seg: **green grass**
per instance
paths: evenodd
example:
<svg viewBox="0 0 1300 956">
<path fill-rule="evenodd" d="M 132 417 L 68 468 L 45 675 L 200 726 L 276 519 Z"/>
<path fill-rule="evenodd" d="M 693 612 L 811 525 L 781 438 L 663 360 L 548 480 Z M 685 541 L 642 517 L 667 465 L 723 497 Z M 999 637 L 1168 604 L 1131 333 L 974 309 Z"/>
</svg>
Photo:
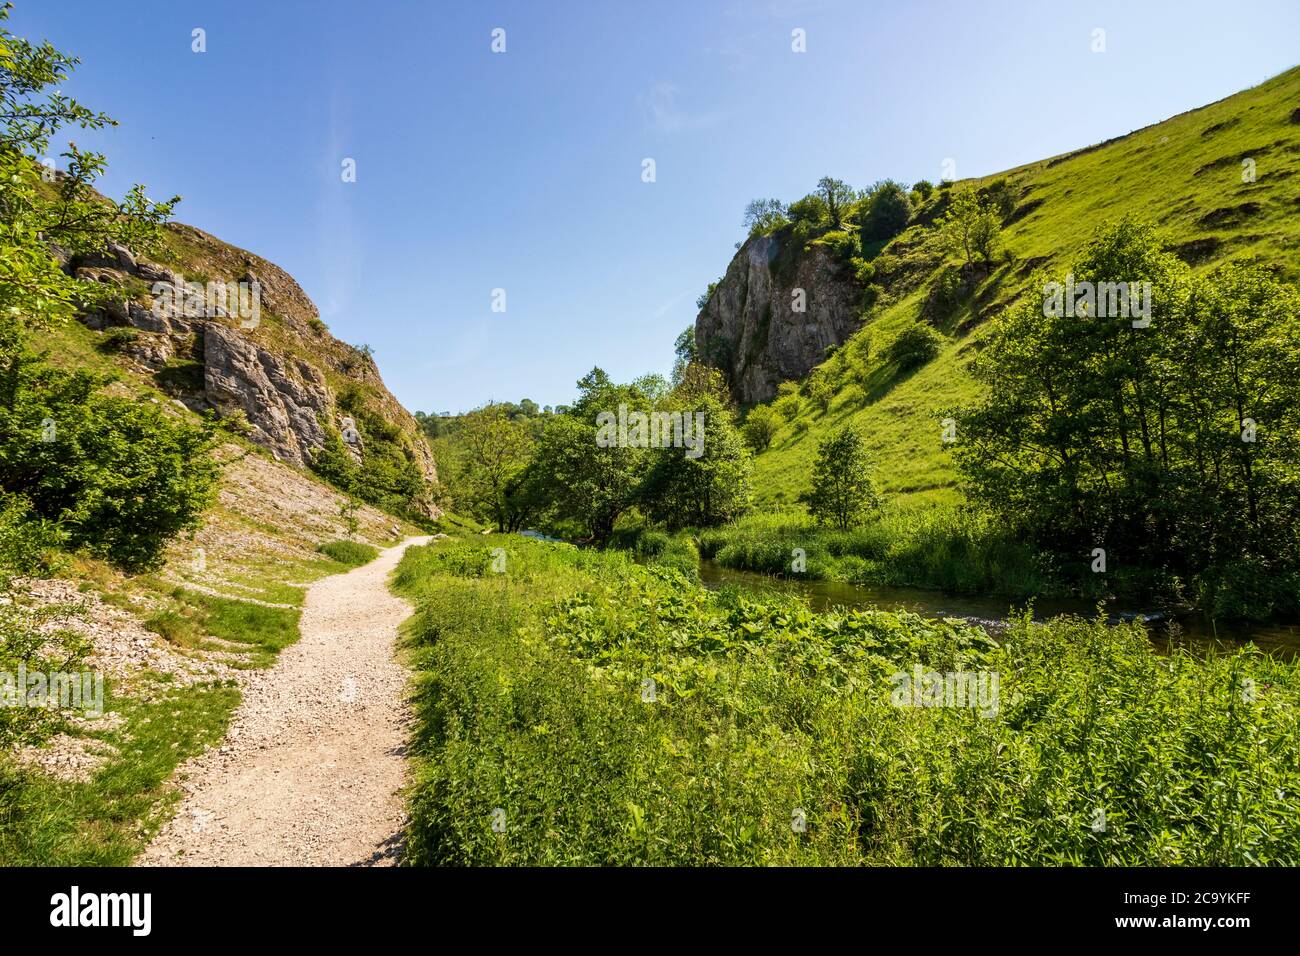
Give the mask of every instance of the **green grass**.
<svg viewBox="0 0 1300 956">
<path fill-rule="evenodd" d="M 983 322 L 1009 303 L 1034 266 L 1062 272 L 1101 222 L 1133 214 L 1156 222 L 1168 242 L 1202 270 L 1230 261 L 1256 259 L 1277 268 L 1287 281 L 1300 282 L 1300 244 L 1296 243 L 1297 175 L 1300 171 L 1300 125 L 1289 120 L 1300 99 L 1300 67 L 1254 88 L 1091 149 L 1039 161 L 973 181 L 976 188 L 1005 176 L 1021 191 L 1018 215 L 1004 232 L 1012 260 L 1001 263 L 954 315 L 938 324 L 947 341 L 937 357 L 917 371 L 900 374 L 887 363 L 887 347 L 906 326 L 925 320 L 922 308 L 938 269 L 918 289 L 899 288 L 868 316 L 863 327 L 822 368 L 836 386 L 836 397 L 824 415 L 805 402 L 799 419 L 782 427 L 770 449 L 756 458 L 753 483 L 759 505 L 791 504 L 807 486 L 819 439 L 845 423 L 860 427 L 873 449 L 882 491 L 899 503 L 928 507 L 960 500 L 955 473 L 941 439 L 941 410 L 977 398 L 980 390 L 967 369 L 981 342 Z M 886 248 L 886 253 L 935 267 L 943 258 L 933 245 L 933 230 L 916 224 Z M 1255 182 L 1242 182 L 1242 158 L 1255 158 Z M 918 214 L 923 222 L 944 199 L 938 191 Z"/>
<path fill-rule="evenodd" d="M 179 793 L 168 783 L 175 769 L 187 759 L 220 742 L 240 694 L 234 687 L 216 684 L 182 689 L 169 686 L 164 678 L 155 678 L 151 689 L 156 696 L 151 701 L 114 695 L 112 686 L 106 688 L 106 707 L 125 718 L 121 727 L 91 734 L 118 751 L 87 783 L 62 781 L 0 761 L 0 860 L 11 866 L 128 866 L 166 818 Z"/>
<path fill-rule="evenodd" d="M 700 554 L 691 534 L 683 532 L 674 534 L 661 530 L 649 528 L 640 523 L 616 528 L 610 542 L 611 547 L 629 552 L 644 564 L 660 567 L 672 567 L 692 580 L 698 580 Z"/>
<path fill-rule="evenodd" d="M 324 554 L 333 560 L 349 567 L 356 567 L 369 563 L 379 554 L 378 549 L 373 546 L 364 543 L 344 540 L 337 540 L 323 543 L 318 546 L 317 551 Z"/>
<path fill-rule="evenodd" d="M 861 528 L 841 531 L 816 525 L 805 514 L 795 511 L 754 513 L 726 526 L 699 532 L 699 553 L 725 567 L 789 577 L 795 548 L 802 551 L 806 562 L 801 577 L 861 584 L 930 588 L 963 595 L 990 594 L 1021 600 L 1069 595 L 1078 583 L 1055 573 L 1034 550 L 998 528 L 990 519 L 967 509 L 941 506 L 928 509 L 888 509 Z"/>
<path fill-rule="evenodd" d="M 881 864 L 1294 865 L 1300 861 L 1300 761 L 1293 746 L 1300 712 L 1300 666 L 1248 650 L 1199 660 L 1181 649 L 1160 657 L 1139 628 L 1064 618 L 1044 625 L 1020 618 L 995 642 L 965 624 L 869 610 L 814 614 L 796 597 L 706 591 L 670 569 L 640 566 L 627 555 L 495 536 L 471 543 L 444 542 L 407 552 L 394 581 L 418 606 L 406 632 L 417 673 L 417 717 L 406 863 L 414 865 L 656 865 Z M 996 708 L 896 706 L 894 674 L 926 669 L 998 675 Z M 506 572 L 493 571 L 491 548 L 507 550 Z M 798 812 L 807 820 L 805 833 L 791 826 Z"/>
</svg>

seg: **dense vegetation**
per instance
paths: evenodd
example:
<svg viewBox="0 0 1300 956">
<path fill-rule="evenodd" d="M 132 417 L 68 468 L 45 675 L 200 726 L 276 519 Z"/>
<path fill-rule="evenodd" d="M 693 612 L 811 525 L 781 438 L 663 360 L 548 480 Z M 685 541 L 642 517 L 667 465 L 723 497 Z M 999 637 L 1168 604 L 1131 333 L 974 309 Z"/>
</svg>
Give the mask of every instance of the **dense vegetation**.
<svg viewBox="0 0 1300 956">
<path fill-rule="evenodd" d="M 871 610 L 814 614 L 794 598 L 706 592 L 667 568 L 643 568 L 621 554 L 532 542 L 513 536 L 411 550 L 398 571 L 397 586 L 419 603 L 409 633 L 422 682 L 407 862 L 415 864 L 1081 864 L 1208 865 L 1300 862 L 1300 817 L 1292 796 L 1300 785 L 1300 766 L 1294 746 L 1300 670 L 1253 651 L 1199 661 L 1183 651 L 1160 658 L 1140 629 L 1063 618 L 1047 626 L 1020 619 L 995 641 L 971 626 Z M 898 675 L 919 666 L 924 671 L 998 675 L 997 707 L 898 706 Z M 504 571 L 493 554 L 505 549 Z"/>
<path fill-rule="evenodd" d="M 212 497 L 218 470 L 211 459 L 211 428 L 187 423 L 155 403 L 123 397 L 108 390 L 109 378 L 91 371 L 60 368 L 32 344 L 101 296 L 97 283 L 78 281 L 62 269 L 69 257 L 94 254 L 117 242 L 148 249 L 176 200 L 153 204 L 136 185 L 120 203 L 103 198 L 92 187 L 104 169 L 104 157 L 70 145 L 62 155 L 64 170 L 58 174 L 40 164 L 54 135 L 67 128 L 101 129 L 113 122 L 56 90 L 77 62 L 47 44 L 33 44 L 4 30 L 9 5 L 0 8 L 0 673 L 78 671 L 91 646 L 67 625 L 76 609 L 63 606 L 29 607 L 22 601 L 17 576 L 47 573 L 57 548 L 82 550 L 133 571 L 158 565 L 167 540 L 195 526 Z M 38 742 L 63 725 L 58 708 L 0 706 L 0 745 Z M 11 815 L 9 770 L 0 767 L 0 814 Z"/>
<path fill-rule="evenodd" d="M 717 525 L 744 512 L 748 506 L 750 453 L 737 428 L 734 411 L 718 373 L 695 363 L 682 363 L 672 383 L 657 375 L 645 376 L 627 385 L 616 384 L 598 367 L 578 381 L 578 397 L 572 405 L 540 411 L 528 401 L 529 412 L 495 402 L 461 417 L 453 424 L 441 420 L 436 426 L 453 466 L 446 488 L 453 507 L 504 532 L 534 526 L 601 544 L 609 542 L 621 520 L 637 523 L 644 517 L 671 530 Z M 656 440 L 648 427 L 637 431 L 637 415 L 648 425 L 657 418 L 673 423 Z"/>
<path fill-rule="evenodd" d="M 34 45 L 0 28 L 0 221 L 0 513 L 6 521 L 47 521 L 70 546 L 83 547 L 133 569 L 156 563 L 167 538 L 195 526 L 212 493 L 217 473 L 209 454 L 211 435 L 204 426 L 187 424 L 155 405 L 108 394 L 105 378 L 83 370 L 68 371 L 55 366 L 32 346 L 33 335 L 64 321 L 102 295 L 96 284 L 68 276 L 58 258 L 96 253 L 116 242 L 148 249 L 175 201 L 152 203 L 136 185 L 122 202 L 107 201 L 92 188 L 105 166 L 103 156 L 71 146 L 62 154 L 66 169 L 57 175 L 36 160 L 46 155 L 51 138 L 66 127 L 99 129 L 113 122 L 54 90 L 77 62 L 48 45 Z M 9 18 L 7 7 L 0 9 L 0 24 Z"/>
<path fill-rule="evenodd" d="M 1031 280 L 1020 304 L 995 319 L 973 372 L 985 389 L 982 402 L 955 412 L 955 453 L 972 498 L 988 508 L 1011 531 L 1059 555 L 1061 561 L 1091 562 L 1093 549 L 1103 550 L 1109 563 L 1160 578 L 1165 590 L 1177 591 L 1180 577 L 1194 583 L 1200 603 L 1216 615 L 1262 618 L 1300 608 L 1300 482 L 1300 398 L 1294 386 L 1300 371 L 1300 295 L 1264 268 L 1231 266 L 1198 275 L 1164 249 L 1152 228 L 1126 220 L 1100 232 L 1068 273 L 1082 298 L 1078 311 L 1044 306 L 1044 277 Z M 1088 284 L 1150 285 L 1148 319 L 1115 315 L 1105 302 L 1082 301 Z"/>
</svg>

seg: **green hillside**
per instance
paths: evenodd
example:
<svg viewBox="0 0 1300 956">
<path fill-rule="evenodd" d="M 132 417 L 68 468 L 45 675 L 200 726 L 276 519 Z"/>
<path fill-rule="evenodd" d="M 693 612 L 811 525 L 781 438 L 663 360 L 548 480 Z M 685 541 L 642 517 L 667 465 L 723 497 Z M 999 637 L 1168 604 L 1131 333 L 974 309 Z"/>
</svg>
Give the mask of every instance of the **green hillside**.
<svg viewBox="0 0 1300 956">
<path fill-rule="evenodd" d="M 953 501 L 961 497 L 941 437 L 940 410 L 975 396 L 976 385 L 967 373 L 970 361 L 981 346 L 985 321 L 1012 301 L 1035 270 L 1062 271 L 1102 223 L 1132 214 L 1154 222 L 1173 251 L 1197 269 L 1209 269 L 1231 260 L 1258 260 L 1294 284 L 1300 275 L 1300 95 L 1300 67 L 1244 92 L 1095 146 L 936 190 L 916 211 L 911 224 L 874 259 L 883 294 L 856 334 L 802 382 L 800 415 L 782 426 L 768 450 L 756 457 L 754 489 L 759 505 L 791 504 L 807 484 L 819 441 L 831 430 L 852 422 L 869 437 L 882 490 L 901 505 Z M 936 224 L 956 186 L 970 185 L 981 191 L 1005 177 L 1017 202 L 1003 229 L 1004 250 L 992 272 L 950 310 L 935 309 L 934 294 L 942 272 L 957 263 L 941 250 Z M 898 334 L 920 323 L 931 325 L 944 339 L 938 355 L 918 369 L 902 373 L 887 352 Z M 835 396 L 824 413 L 806 399 L 812 382 L 821 376 L 833 385 Z M 1244 160 L 1254 160 L 1254 181 L 1250 181 Z"/>
</svg>

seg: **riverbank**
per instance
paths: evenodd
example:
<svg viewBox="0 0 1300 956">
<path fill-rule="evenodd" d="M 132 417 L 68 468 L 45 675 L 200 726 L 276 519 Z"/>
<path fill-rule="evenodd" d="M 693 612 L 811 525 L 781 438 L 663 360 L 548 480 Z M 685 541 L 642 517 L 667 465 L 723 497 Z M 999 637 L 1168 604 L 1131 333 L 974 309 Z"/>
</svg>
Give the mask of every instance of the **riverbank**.
<svg viewBox="0 0 1300 956">
<path fill-rule="evenodd" d="M 669 568 L 639 565 L 628 555 L 493 535 L 469 542 L 443 541 L 407 552 L 394 582 L 418 607 L 406 631 L 418 676 L 408 861 L 415 864 L 965 864 L 1214 865 L 1300 862 L 1300 772 L 1289 754 L 1300 703 L 1300 667 L 1252 649 L 1201 658 L 1181 648 L 1160 656 L 1141 627 L 1067 618 L 1044 623 L 1018 618 L 994 641 L 980 628 L 908 613 L 848 609 L 818 614 L 797 596 L 707 590 Z"/>
</svg>

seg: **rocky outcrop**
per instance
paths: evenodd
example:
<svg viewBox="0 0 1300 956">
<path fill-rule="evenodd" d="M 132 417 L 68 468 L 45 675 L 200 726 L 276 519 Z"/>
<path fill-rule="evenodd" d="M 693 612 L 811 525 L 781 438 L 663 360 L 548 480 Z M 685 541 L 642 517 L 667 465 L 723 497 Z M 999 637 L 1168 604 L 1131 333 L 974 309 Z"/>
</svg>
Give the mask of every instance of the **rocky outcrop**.
<svg viewBox="0 0 1300 956">
<path fill-rule="evenodd" d="M 841 345 L 859 326 L 862 289 L 850 267 L 825 246 L 814 243 L 796 249 L 788 229 L 770 235 L 753 237 L 743 244 L 696 319 L 695 337 L 701 359 L 724 372 L 736 401 L 747 404 L 774 398 L 780 382 L 800 378 L 825 359 L 828 347 Z"/>
<path fill-rule="evenodd" d="M 282 357 L 260 346 L 235 329 L 211 322 L 206 324 L 203 334 L 204 388 L 206 399 L 224 418 L 237 411 L 246 415 L 251 429 L 250 439 L 270 449 L 281 459 L 301 467 L 309 464 L 312 451 L 323 446 L 326 436 L 321 423 L 328 420 L 330 397 L 324 378 L 319 371 L 304 361 Z"/>
<path fill-rule="evenodd" d="M 352 456 L 364 466 L 365 444 L 339 401 L 355 409 L 360 402 L 372 414 L 397 428 L 404 452 L 430 484 L 437 481 L 436 463 L 418 422 L 386 389 L 371 355 L 330 336 L 315 306 L 289 274 L 268 261 L 224 243 L 190 226 L 169 225 L 172 251 L 187 265 L 166 266 L 140 259 L 119 245 L 92 256 L 65 257 L 64 268 L 78 278 L 107 286 L 107 294 L 81 317 L 81 322 L 99 331 L 126 327 L 135 331 L 112 342 L 140 373 L 149 374 L 184 405 L 196 411 L 214 410 L 221 417 L 243 416 L 249 439 L 271 451 L 277 459 L 305 468 L 328 439 L 327 428 L 337 429 Z M 235 289 L 257 287 L 260 306 L 255 316 L 245 314 Z M 429 493 L 411 505 L 434 518 L 440 513 Z M 196 281 L 199 273 L 225 282 L 226 292 Z"/>
</svg>

